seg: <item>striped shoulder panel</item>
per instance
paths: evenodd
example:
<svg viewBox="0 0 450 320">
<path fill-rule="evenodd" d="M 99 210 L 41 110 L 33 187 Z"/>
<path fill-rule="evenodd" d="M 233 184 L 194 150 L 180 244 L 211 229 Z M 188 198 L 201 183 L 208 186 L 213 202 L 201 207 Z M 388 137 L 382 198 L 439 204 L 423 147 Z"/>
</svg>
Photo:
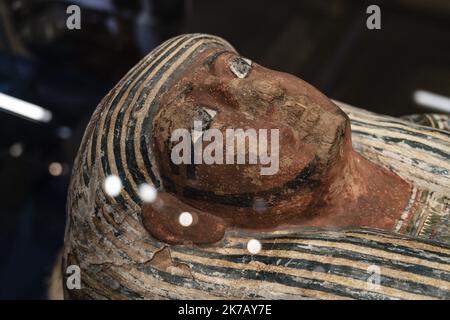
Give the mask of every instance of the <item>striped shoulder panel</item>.
<svg viewBox="0 0 450 320">
<path fill-rule="evenodd" d="M 421 125 L 439 129 L 447 131 L 450 131 L 450 116 L 446 114 L 416 114 L 412 115 L 404 116 L 402 118 L 404 119 Z"/>
<path fill-rule="evenodd" d="M 305 298 L 324 299 L 450 299 L 450 247 L 432 242 L 371 230 L 360 229 L 335 232 L 321 230 L 245 235 L 231 232 L 220 245 L 206 247 L 184 246 L 163 246 L 146 262 L 139 264 L 115 263 L 87 266 L 83 269 L 85 289 L 76 293 L 80 298 L 136 298 L 207 299 L 214 298 L 237 299 L 301 299 Z M 249 254 L 247 244 L 250 239 L 258 239 L 263 246 L 258 254 Z M 122 256 L 126 257 L 128 248 L 123 247 Z"/>
<path fill-rule="evenodd" d="M 450 133 L 439 126 L 426 126 L 422 123 L 418 124 L 402 119 L 377 114 L 350 106 L 340 102 L 335 102 L 349 115 L 351 122 L 353 148 L 366 158 L 394 172 L 413 185 L 413 191 L 411 195 L 411 207 L 404 214 L 407 222 L 400 221 L 394 231 L 450 244 Z M 448 120 L 448 116 L 436 116 L 427 116 L 427 120 L 434 119 Z"/>
<path fill-rule="evenodd" d="M 450 132 L 416 124 L 401 119 L 377 114 L 353 107 L 340 102 L 336 102 L 341 109 L 349 115 L 351 122 L 353 147 L 366 158 L 393 171 L 406 180 L 411 182 L 420 188 L 446 195 L 450 194 Z"/>
<path fill-rule="evenodd" d="M 450 248 L 423 241 L 410 239 L 381 232 L 364 230 L 341 232 L 330 232 L 322 231 L 295 233 L 286 232 L 275 235 L 262 236 L 258 235 L 242 237 L 230 235 L 221 246 L 205 249 L 179 247 L 171 249 L 171 256 L 174 262 L 188 265 L 193 278 L 203 279 L 229 286 L 226 292 L 235 290 L 233 296 L 245 288 L 245 297 L 278 298 L 293 298 L 308 297 L 312 298 L 393 299 L 409 299 L 450 298 Z M 260 253 L 250 255 L 247 249 L 248 240 L 257 238 L 263 244 Z M 232 286 L 237 279 L 238 286 Z"/>
</svg>

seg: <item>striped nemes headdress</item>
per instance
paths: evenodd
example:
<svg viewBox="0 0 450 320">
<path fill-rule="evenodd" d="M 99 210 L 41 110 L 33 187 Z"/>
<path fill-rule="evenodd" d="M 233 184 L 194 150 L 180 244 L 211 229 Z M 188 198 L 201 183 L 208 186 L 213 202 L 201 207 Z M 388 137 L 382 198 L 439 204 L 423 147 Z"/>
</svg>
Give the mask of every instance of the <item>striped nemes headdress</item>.
<svg viewBox="0 0 450 320">
<path fill-rule="evenodd" d="M 123 190 L 116 198 L 104 201 L 111 201 L 124 209 L 136 210 L 141 204 L 141 200 L 138 195 L 138 186 L 143 183 L 152 183 L 158 188 L 161 183 L 159 174 L 155 168 L 154 155 L 150 149 L 152 137 L 152 121 L 160 105 L 160 97 L 169 89 L 180 73 L 186 70 L 192 61 L 205 50 L 213 48 L 234 52 L 234 48 L 227 42 L 219 37 L 203 34 L 191 34 L 175 37 L 165 42 L 154 50 L 130 70 L 99 104 L 86 131 L 77 162 L 82 173 L 82 183 L 85 187 L 89 186 L 92 175 L 101 182 L 111 175 L 117 175 L 123 183 Z M 78 168 L 74 168 L 75 174 Z"/>
</svg>

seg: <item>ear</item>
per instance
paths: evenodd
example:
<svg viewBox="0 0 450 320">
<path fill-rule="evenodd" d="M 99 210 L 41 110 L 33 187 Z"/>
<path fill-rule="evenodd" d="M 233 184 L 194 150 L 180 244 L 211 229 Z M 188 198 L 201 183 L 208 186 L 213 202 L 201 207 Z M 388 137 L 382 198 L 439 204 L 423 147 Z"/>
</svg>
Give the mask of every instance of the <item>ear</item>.
<svg viewBox="0 0 450 320">
<path fill-rule="evenodd" d="M 145 228 L 152 236 L 161 241 L 171 244 L 184 244 L 188 243 L 201 244 L 210 244 L 218 242 L 223 239 L 226 228 L 226 224 L 224 220 L 209 213 L 199 210 L 180 201 L 173 195 L 166 192 L 160 192 L 156 201 L 152 203 L 147 203 L 143 205 L 142 212 L 142 220 Z M 186 226 L 182 225 L 180 221 L 180 213 L 186 212 L 192 216 L 192 223 Z"/>
</svg>

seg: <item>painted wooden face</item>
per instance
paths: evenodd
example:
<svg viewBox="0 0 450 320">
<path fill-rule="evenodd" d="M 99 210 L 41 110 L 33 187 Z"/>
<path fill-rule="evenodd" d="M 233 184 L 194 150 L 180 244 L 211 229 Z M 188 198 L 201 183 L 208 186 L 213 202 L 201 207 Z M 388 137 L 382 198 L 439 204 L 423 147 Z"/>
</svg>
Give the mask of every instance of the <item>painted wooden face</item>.
<svg viewBox="0 0 450 320">
<path fill-rule="evenodd" d="M 322 184 L 326 183 L 325 175 L 330 163 L 339 160 L 350 143 L 349 119 L 341 110 L 316 89 L 294 76 L 265 68 L 232 52 L 213 50 L 207 50 L 183 73 L 161 101 L 161 108 L 153 120 L 155 152 L 165 191 L 176 194 L 179 199 L 203 210 L 210 211 L 231 222 L 243 226 L 247 225 L 246 216 L 257 211 L 262 224 L 265 215 L 279 216 L 280 222 L 289 218 L 285 212 L 298 212 L 307 208 L 320 193 Z M 245 147 L 239 150 L 239 130 L 245 140 Z"/>
</svg>

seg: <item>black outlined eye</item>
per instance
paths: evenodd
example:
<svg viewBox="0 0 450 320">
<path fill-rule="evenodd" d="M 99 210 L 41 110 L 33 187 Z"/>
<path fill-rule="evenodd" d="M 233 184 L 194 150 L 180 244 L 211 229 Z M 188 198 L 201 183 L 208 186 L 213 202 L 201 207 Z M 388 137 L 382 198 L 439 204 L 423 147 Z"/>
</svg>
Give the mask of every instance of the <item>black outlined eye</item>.
<svg viewBox="0 0 450 320">
<path fill-rule="evenodd" d="M 191 130 L 196 131 L 196 129 L 194 126 L 194 122 L 196 121 L 201 123 L 201 131 L 206 130 L 210 128 L 213 122 L 213 120 L 217 113 L 217 111 L 212 109 L 208 107 L 198 105 L 195 109 L 195 112 L 192 125 Z M 193 137 L 193 143 L 196 143 L 196 139 L 195 141 Z M 202 136 L 198 136 L 196 137 L 200 137 Z"/>
<path fill-rule="evenodd" d="M 230 69 L 237 77 L 241 79 L 246 77 L 251 70 L 252 66 L 252 61 L 246 58 L 240 57 L 235 57 L 229 61 L 228 65 Z"/>
</svg>

